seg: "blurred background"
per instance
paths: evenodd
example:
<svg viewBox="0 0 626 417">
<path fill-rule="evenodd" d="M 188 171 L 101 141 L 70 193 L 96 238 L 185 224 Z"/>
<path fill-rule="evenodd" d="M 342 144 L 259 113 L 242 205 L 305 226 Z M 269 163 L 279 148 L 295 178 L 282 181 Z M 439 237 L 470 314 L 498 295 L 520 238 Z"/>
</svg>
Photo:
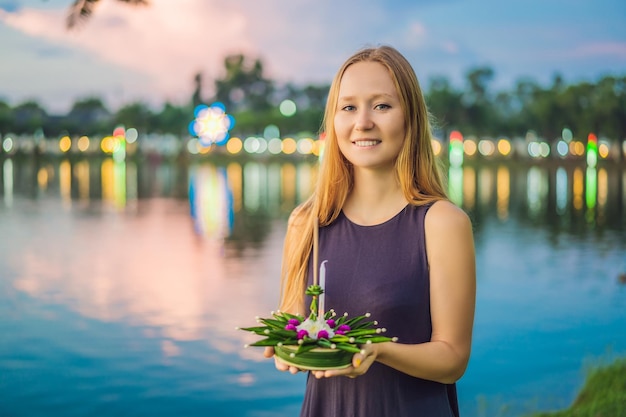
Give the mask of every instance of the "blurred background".
<svg viewBox="0 0 626 417">
<path fill-rule="evenodd" d="M 287 217 L 312 192 L 325 142 L 320 126 L 329 83 L 344 59 L 360 47 L 385 43 L 397 47 L 413 63 L 437 125 L 432 145 L 446 175 L 450 199 L 469 213 L 475 228 L 478 286 L 474 347 L 468 370 L 458 384 L 462 416 L 519 416 L 568 408 L 575 401 L 590 371 L 626 356 L 626 34 L 626 5 L 619 1 L 544 2 L 535 0 L 505 5 L 495 1 L 312 2 L 164 0 L 0 0 L 0 416 L 173 416 L 297 416 L 304 391 L 304 376 L 280 374 L 258 349 L 242 347 L 255 338 L 234 328 L 250 325 L 277 306 L 281 252 Z"/>
</svg>

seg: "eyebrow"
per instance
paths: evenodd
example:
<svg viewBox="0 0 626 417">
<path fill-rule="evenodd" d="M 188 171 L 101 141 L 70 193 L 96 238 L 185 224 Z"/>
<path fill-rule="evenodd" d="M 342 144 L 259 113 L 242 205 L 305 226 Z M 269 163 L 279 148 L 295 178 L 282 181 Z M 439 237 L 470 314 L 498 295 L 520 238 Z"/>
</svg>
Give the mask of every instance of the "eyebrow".
<svg viewBox="0 0 626 417">
<path fill-rule="evenodd" d="M 395 99 L 395 97 L 390 94 L 386 93 L 377 93 L 368 97 L 369 100 L 386 99 Z M 340 96 L 337 101 L 351 101 L 355 100 L 355 96 Z"/>
</svg>

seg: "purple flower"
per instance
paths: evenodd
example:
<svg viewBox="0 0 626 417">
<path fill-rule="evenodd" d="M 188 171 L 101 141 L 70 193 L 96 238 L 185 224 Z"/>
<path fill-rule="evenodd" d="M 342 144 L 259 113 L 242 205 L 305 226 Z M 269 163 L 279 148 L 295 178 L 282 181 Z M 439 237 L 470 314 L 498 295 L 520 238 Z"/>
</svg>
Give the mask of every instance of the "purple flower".
<svg viewBox="0 0 626 417">
<path fill-rule="evenodd" d="M 334 320 L 333 319 L 329 319 L 325 322 L 327 323 L 329 327 L 334 328 L 336 324 Z"/>
<path fill-rule="evenodd" d="M 300 330 L 299 332 L 298 330 L 297 337 L 298 339 L 302 339 L 307 336 L 308 336 L 308 331 L 306 330 Z"/>
<path fill-rule="evenodd" d="M 300 323 L 301 322 L 297 319 L 291 318 L 293 319 L 289 319 L 288 322 L 289 325 L 298 326 Z"/>
<path fill-rule="evenodd" d="M 318 333 L 318 339 L 329 339 L 329 333 L 325 330 L 320 330 Z"/>
<path fill-rule="evenodd" d="M 288 331 L 296 331 L 297 329 L 296 330 L 296 325 L 295 325 L 291 323 L 290 323 L 286 325 L 284 329 Z"/>
<path fill-rule="evenodd" d="M 336 330 L 336 334 L 345 335 L 345 333 L 351 330 L 350 326 L 345 324 L 343 324 L 339 326 L 338 327 Z"/>
</svg>

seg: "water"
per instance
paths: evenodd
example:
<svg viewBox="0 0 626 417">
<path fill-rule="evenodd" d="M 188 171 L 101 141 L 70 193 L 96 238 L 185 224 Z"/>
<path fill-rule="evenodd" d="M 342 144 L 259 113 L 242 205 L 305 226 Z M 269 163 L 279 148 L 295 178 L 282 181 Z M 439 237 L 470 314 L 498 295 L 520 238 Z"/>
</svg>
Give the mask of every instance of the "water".
<svg viewBox="0 0 626 417">
<path fill-rule="evenodd" d="M 267 315 L 277 305 L 279 264 L 286 220 L 290 210 L 310 193 L 316 170 L 310 163 L 208 162 L 187 164 L 162 161 L 117 163 L 111 160 L 41 161 L 1 159 L 0 244 L 0 416 L 261 416 L 297 416 L 304 389 L 304 375 L 280 374 L 258 349 L 242 347 L 253 336 L 234 328 L 252 324 L 256 315 Z M 591 172 L 576 166 L 490 166 L 450 170 L 450 195 L 471 214 L 475 228 L 478 280 L 477 309 L 472 357 L 466 374 L 458 384 L 462 416 L 516 416 L 531 411 L 563 408 L 570 404 L 583 383 L 588 367 L 626 354 L 626 287 L 617 277 L 626 270 L 626 170 L 607 166 Z"/>
</svg>

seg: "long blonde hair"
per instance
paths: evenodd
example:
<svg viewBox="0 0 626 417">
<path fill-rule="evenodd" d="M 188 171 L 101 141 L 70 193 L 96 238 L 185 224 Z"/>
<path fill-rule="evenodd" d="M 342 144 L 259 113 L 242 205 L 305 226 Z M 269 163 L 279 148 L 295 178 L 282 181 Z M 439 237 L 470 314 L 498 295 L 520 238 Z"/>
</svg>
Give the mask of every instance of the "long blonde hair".
<svg viewBox="0 0 626 417">
<path fill-rule="evenodd" d="M 350 65 L 360 62 L 378 62 L 388 69 L 400 98 L 404 112 L 405 126 L 405 139 L 395 163 L 396 176 L 407 201 L 414 205 L 420 205 L 447 198 L 442 179 L 431 143 L 432 136 L 430 118 L 420 86 L 412 66 L 401 53 L 388 45 L 360 50 L 346 60 L 335 76 L 330 87 L 324 115 L 325 148 L 314 193 L 291 214 L 284 246 L 281 274 L 281 290 L 280 305 L 283 310 L 304 313 L 298 310 L 303 307 L 304 293 L 309 259 L 312 249 L 314 220 L 316 216 L 320 227 L 330 224 L 337 218 L 352 187 L 352 171 L 351 166 L 339 150 L 334 123 L 340 84 L 344 73 Z"/>
</svg>

